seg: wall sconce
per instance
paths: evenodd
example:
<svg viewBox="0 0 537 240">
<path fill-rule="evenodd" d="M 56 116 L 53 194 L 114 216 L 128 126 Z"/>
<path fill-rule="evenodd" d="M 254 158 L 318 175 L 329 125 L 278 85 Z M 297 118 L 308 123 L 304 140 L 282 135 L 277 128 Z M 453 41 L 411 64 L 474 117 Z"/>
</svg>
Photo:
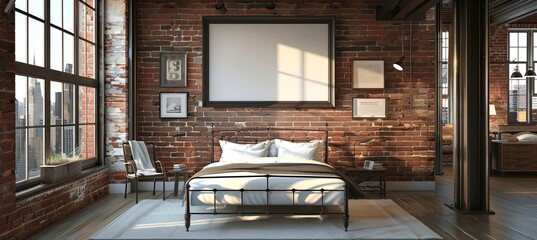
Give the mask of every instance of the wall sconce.
<svg viewBox="0 0 537 240">
<path fill-rule="evenodd" d="M 393 64 L 393 66 L 396 70 L 401 71 L 403 71 L 404 67 L 405 57 L 403 56 L 401 56 L 399 60 Z"/>
<path fill-rule="evenodd" d="M 275 3 L 271 0 L 271 2 L 266 4 L 266 8 L 269 10 L 274 10 L 276 7 Z"/>
<path fill-rule="evenodd" d="M 220 3 L 219 3 L 215 5 L 215 9 L 219 11 L 222 14 L 226 14 L 227 12 L 227 7 L 226 9 L 224 2 L 223 4 L 223 0 L 221 0 Z"/>
<path fill-rule="evenodd" d="M 399 60 L 400 61 L 395 62 L 393 65 L 394 68 L 399 71 L 403 71 L 404 69 L 404 63 L 405 59 L 404 54 L 404 20 L 402 20 L 401 29 L 401 35 L 402 51 L 402 55 Z"/>
</svg>

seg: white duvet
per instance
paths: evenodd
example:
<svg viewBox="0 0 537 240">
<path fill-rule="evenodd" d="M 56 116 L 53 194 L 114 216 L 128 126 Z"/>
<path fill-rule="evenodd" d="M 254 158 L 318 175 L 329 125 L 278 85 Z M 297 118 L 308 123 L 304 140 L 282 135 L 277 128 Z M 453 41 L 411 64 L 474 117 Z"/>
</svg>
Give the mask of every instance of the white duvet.
<svg viewBox="0 0 537 240">
<path fill-rule="evenodd" d="M 342 205 L 344 202 L 344 181 L 338 178 L 311 178 L 295 176 L 293 177 L 280 177 L 276 174 L 268 180 L 263 174 L 259 174 L 248 172 L 234 172 L 229 173 L 206 175 L 207 176 L 217 177 L 232 176 L 247 176 L 249 177 L 231 178 L 198 178 L 190 180 L 190 205 L 212 205 L 215 199 L 217 205 L 241 205 L 241 193 L 238 191 L 224 191 L 227 190 L 264 190 L 268 188 L 272 190 L 282 190 L 301 189 L 301 191 L 296 191 L 294 195 L 294 200 L 296 205 L 321 205 L 322 201 L 326 205 Z M 315 164 L 328 165 L 324 163 L 312 160 L 293 158 L 263 157 L 233 161 L 233 163 L 267 163 L 290 162 L 308 164 Z M 293 195 L 292 191 L 280 192 L 271 191 L 268 195 L 268 200 L 270 205 L 293 205 Z M 243 198 L 245 205 L 263 205 L 267 204 L 267 193 L 263 191 L 249 192 L 245 191 Z M 216 162 L 208 165 L 204 168 L 209 168 L 231 163 L 228 162 Z M 218 191 L 215 198 L 212 190 L 216 188 Z M 320 189 L 325 189 L 324 194 L 321 194 Z M 208 190 L 199 192 L 195 190 Z M 340 191 L 329 191 L 331 190 L 342 190 Z"/>
</svg>

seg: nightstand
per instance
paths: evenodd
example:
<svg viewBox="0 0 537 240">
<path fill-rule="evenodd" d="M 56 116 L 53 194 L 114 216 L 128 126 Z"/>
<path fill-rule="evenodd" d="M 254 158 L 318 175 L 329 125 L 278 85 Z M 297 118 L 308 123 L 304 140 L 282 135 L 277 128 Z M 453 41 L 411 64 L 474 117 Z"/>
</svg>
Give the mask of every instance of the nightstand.
<svg viewBox="0 0 537 240">
<path fill-rule="evenodd" d="M 182 169 L 172 169 L 170 172 L 174 174 L 174 196 L 178 196 L 178 191 L 179 179 L 182 175 L 182 177 L 185 185 L 189 178 L 189 175 L 193 173 L 193 170 L 188 170 L 184 168 Z M 183 199 L 185 192 L 185 187 L 183 187 L 180 199 Z"/>
<path fill-rule="evenodd" d="M 363 186 L 365 190 L 374 189 L 379 191 L 382 198 L 386 198 L 386 179 L 387 171 L 384 167 L 375 168 L 371 169 L 371 170 L 355 166 L 357 167 L 345 167 L 345 171 L 347 176 L 353 181 L 357 184 L 367 181 L 374 180 L 372 179 L 378 178 L 379 182 L 379 186 Z"/>
</svg>

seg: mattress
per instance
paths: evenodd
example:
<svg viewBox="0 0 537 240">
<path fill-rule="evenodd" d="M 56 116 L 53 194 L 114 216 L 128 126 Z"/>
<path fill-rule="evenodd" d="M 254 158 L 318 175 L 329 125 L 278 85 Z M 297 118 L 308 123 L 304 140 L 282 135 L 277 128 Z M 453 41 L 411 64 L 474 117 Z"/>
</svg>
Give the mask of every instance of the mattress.
<svg viewBox="0 0 537 240">
<path fill-rule="evenodd" d="M 244 205 L 322 205 L 340 205 L 344 204 L 345 196 L 345 183 L 336 173 L 332 176 L 309 174 L 305 175 L 273 174 L 267 179 L 265 174 L 246 172 L 234 172 L 232 173 L 224 173 L 204 175 L 211 178 L 194 178 L 190 180 L 190 204 L 194 206 L 197 205 L 240 205 L 242 201 Z M 311 164 L 315 164 L 328 165 L 319 161 L 294 158 L 262 157 L 264 158 L 255 158 L 233 161 L 233 163 L 253 163 L 257 164 L 289 162 L 298 163 L 306 165 Z M 226 162 L 216 162 L 208 165 L 204 168 L 210 168 L 232 163 Z M 242 199 L 240 189 L 244 189 Z M 293 195 L 292 188 L 296 190 Z M 266 189 L 271 189 L 267 194 Z M 215 193 L 213 189 L 219 189 Z"/>
</svg>

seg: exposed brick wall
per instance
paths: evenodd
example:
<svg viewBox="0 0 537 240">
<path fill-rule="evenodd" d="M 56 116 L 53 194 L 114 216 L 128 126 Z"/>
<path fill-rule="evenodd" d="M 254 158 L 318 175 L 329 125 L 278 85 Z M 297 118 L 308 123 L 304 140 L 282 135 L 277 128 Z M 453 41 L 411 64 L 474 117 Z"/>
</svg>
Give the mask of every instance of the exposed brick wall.
<svg viewBox="0 0 537 240">
<path fill-rule="evenodd" d="M 63 218 L 69 214 L 93 202 L 97 199 L 108 194 L 108 185 L 109 179 L 108 168 L 79 180 L 48 191 L 32 197 L 16 202 L 16 211 L 7 214 L 5 218 L 9 224 L 11 230 L 7 232 L 4 236 L 0 235 L 0 239 L 5 236 L 8 239 L 25 239 L 29 236 L 48 226 L 52 223 Z"/>
<path fill-rule="evenodd" d="M 15 131 L 15 105 L 13 100 L 15 99 L 14 70 L 14 42 L 15 38 L 14 33 L 14 14 L 7 17 L 0 16 L 0 239 L 3 239 L 2 234 L 10 230 L 12 224 L 8 221 L 7 216 L 15 211 L 16 207 L 15 196 Z M 8 1 L 6 0 L 0 0 L 0 8 L 4 9 Z"/>
<path fill-rule="evenodd" d="M 375 21 L 375 9 L 366 1 L 344 0 L 337 3 L 288 0 L 277 2 L 276 12 L 278 16 L 336 16 L 336 109 L 299 108 L 210 108 L 197 106 L 202 97 L 202 16 L 221 15 L 214 7 L 214 1 L 183 1 L 175 3 L 148 0 L 137 4 L 138 30 L 137 108 L 138 139 L 157 142 L 160 147 L 159 157 L 168 169 L 175 163 L 185 163 L 191 168 L 199 169 L 209 162 L 209 127 L 212 121 L 219 127 L 258 126 L 299 127 L 321 127 L 328 121 L 330 133 L 330 162 L 349 161 L 361 164 L 365 158 L 383 162 L 389 169 L 389 180 L 406 181 L 429 181 L 435 179 L 430 173 L 434 165 L 434 46 L 435 32 L 433 11 L 429 11 L 425 21 L 412 21 L 412 40 L 410 38 L 408 21 L 404 24 L 405 33 L 401 35 L 401 21 Z M 188 88 L 159 88 L 159 57 L 162 52 L 188 52 Z M 386 88 L 382 90 L 360 90 L 351 88 L 352 61 L 356 59 L 379 59 L 385 61 Z M 189 92 L 189 118 L 185 120 L 164 120 L 159 118 L 159 92 Z M 351 120 L 352 97 L 387 97 L 387 120 Z M 228 10 L 227 16 L 251 15 L 274 16 L 273 12 L 264 8 L 252 8 L 250 3 L 233 2 L 226 5 Z M 401 55 L 401 37 L 404 37 L 405 53 L 408 62 L 413 62 L 403 73 L 398 72 L 391 66 Z M 369 146 L 355 146 L 355 142 L 372 137 L 377 139 Z M 177 133 L 186 133 L 186 137 L 178 137 Z"/>
<path fill-rule="evenodd" d="M 104 31 L 105 59 L 104 69 L 105 79 L 105 138 L 105 159 L 111 170 L 111 179 L 124 179 L 124 166 L 122 162 L 123 156 L 121 144 L 127 139 L 128 89 L 127 82 L 128 75 L 127 57 L 127 31 L 128 27 L 127 10 L 127 4 L 126 0 L 120 0 L 116 1 L 107 1 L 105 10 Z"/>
</svg>

